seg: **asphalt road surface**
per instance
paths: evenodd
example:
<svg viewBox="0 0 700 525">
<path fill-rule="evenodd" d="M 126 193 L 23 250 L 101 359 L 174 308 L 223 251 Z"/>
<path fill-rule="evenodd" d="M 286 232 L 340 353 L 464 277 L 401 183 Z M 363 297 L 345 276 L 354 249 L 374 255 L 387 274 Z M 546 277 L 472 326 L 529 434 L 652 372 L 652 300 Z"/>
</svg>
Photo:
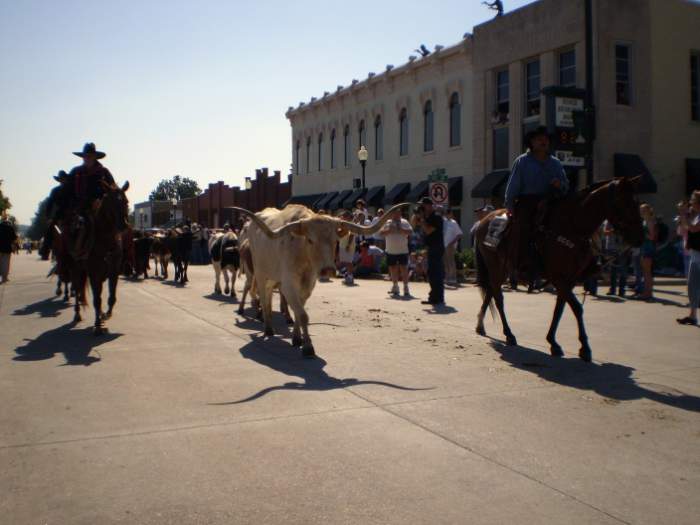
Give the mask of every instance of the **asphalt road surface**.
<svg viewBox="0 0 700 525">
<path fill-rule="evenodd" d="M 318 284 L 308 305 L 317 360 L 305 360 L 289 343 L 291 332 L 278 314 L 275 339 L 263 340 L 259 322 L 236 315 L 232 299 L 213 295 L 213 270 L 209 267 L 190 267 L 190 283 L 184 288 L 154 279 L 143 282 L 120 281 L 115 314 L 102 338 L 91 335 L 92 310 L 85 310 L 83 323 L 72 326 L 72 310 L 52 293 L 56 283 L 45 278 L 49 265 L 30 255 L 14 257 L 11 282 L 0 287 L 0 522 L 10 524 L 284 524 L 643 523 L 698 524 L 700 513 L 700 329 L 677 326 L 674 319 L 686 314 L 683 286 L 661 286 L 658 303 L 587 299 L 585 307 L 594 363 L 579 362 L 574 318 L 567 309 L 559 333 L 566 358 L 550 358 L 544 341 L 554 301 L 550 294 L 507 293 L 506 308 L 520 347 L 504 347 L 499 323 L 487 318 L 489 339 L 473 333 L 480 297 L 473 286 L 447 291 L 448 308 L 437 314 L 419 303 L 427 294 L 427 284 L 413 284 L 414 301 L 390 299 L 386 282 L 357 280 L 358 286 L 346 287 L 338 281 Z"/>
</svg>

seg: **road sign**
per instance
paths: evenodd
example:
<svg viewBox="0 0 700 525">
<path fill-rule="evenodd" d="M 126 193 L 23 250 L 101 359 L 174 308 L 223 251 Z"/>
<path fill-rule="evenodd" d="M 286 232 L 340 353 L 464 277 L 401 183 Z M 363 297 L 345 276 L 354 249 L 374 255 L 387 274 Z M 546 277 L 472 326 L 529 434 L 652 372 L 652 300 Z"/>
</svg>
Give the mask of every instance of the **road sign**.
<svg viewBox="0 0 700 525">
<path fill-rule="evenodd" d="M 429 185 L 429 194 L 432 201 L 434 205 L 444 205 L 448 204 L 449 200 L 449 194 L 448 187 L 447 183 L 443 182 L 431 182 Z"/>
<path fill-rule="evenodd" d="M 439 168 L 430 172 L 428 176 L 428 182 L 436 182 L 447 181 L 448 179 L 445 168 Z"/>
</svg>

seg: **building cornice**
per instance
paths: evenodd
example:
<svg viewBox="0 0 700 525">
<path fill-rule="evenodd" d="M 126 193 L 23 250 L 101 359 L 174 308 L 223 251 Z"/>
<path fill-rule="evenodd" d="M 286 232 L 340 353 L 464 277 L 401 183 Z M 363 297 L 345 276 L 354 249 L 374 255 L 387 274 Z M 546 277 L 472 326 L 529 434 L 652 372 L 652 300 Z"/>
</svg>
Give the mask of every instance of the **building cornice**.
<svg viewBox="0 0 700 525">
<path fill-rule="evenodd" d="M 319 98 L 313 97 L 307 102 L 301 102 L 295 107 L 290 106 L 285 114 L 288 120 L 311 112 L 314 113 L 324 107 L 328 112 L 331 104 L 335 102 L 343 106 L 346 97 L 353 97 L 356 102 L 362 92 L 369 90 L 374 93 L 379 84 L 386 83 L 393 92 L 394 82 L 402 77 L 412 78 L 416 83 L 418 69 L 432 66 L 442 68 L 445 60 L 453 56 L 461 54 L 466 56 L 471 54 L 472 44 L 472 34 L 466 34 L 463 40 L 456 44 L 448 47 L 436 45 L 434 50 L 428 55 L 424 57 L 410 56 L 408 62 L 397 67 L 390 64 L 386 66 L 384 71 L 380 73 L 370 72 L 364 80 L 353 79 L 348 87 L 339 85 L 333 93 L 327 91 Z"/>
</svg>

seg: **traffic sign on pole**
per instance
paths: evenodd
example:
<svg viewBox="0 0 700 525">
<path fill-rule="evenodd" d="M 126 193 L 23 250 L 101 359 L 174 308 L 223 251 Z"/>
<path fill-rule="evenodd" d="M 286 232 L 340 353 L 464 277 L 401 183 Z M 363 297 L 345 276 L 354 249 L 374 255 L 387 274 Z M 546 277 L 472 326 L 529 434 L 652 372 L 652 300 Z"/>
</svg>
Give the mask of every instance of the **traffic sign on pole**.
<svg viewBox="0 0 700 525">
<path fill-rule="evenodd" d="M 429 194 L 432 201 L 434 205 L 444 205 L 448 204 L 449 200 L 449 194 L 448 187 L 447 183 L 443 182 L 431 182 L 429 185 Z"/>
</svg>

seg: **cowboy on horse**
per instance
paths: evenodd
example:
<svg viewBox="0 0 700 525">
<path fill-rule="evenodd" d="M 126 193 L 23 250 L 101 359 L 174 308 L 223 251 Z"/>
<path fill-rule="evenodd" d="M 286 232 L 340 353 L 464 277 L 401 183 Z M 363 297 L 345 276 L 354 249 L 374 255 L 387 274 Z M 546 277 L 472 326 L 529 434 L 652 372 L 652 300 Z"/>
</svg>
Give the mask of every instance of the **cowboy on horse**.
<svg viewBox="0 0 700 525">
<path fill-rule="evenodd" d="M 549 154 L 550 140 L 546 127 L 541 126 L 527 135 L 528 151 L 514 160 L 505 195 L 505 205 L 512 219 L 511 234 L 516 242 L 511 242 L 508 257 L 514 270 L 527 275 L 529 283 L 534 281 L 539 267 L 537 254 L 534 244 L 534 232 L 544 219 L 548 205 L 548 201 L 567 194 L 569 190 L 569 181 L 560 161 Z"/>
<path fill-rule="evenodd" d="M 60 170 L 57 175 L 52 177 L 60 184 L 53 188 L 48 197 L 45 208 L 45 215 L 48 221 L 48 227 L 44 235 L 42 246 L 39 252 L 43 260 L 48 260 L 53 244 L 55 230 L 62 221 L 66 210 L 70 207 L 72 192 L 72 187 L 69 181 L 68 175 L 64 170 Z"/>
<path fill-rule="evenodd" d="M 80 258 L 86 256 L 90 244 L 88 240 L 93 233 L 92 222 L 96 204 L 104 194 L 104 184 L 110 187 L 115 186 L 114 176 L 98 161 L 106 156 L 105 152 L 98 151 L 94 143 L 86 143 L 81 152 L 73 152 L 73 154 L 83 159 L 83 163 L 73 168 L 68 175 L 68 183 L 72 190 L 73 204 L 78 216 L 74 228 L 77 235 L 74 250 Z"/>
</svg>

